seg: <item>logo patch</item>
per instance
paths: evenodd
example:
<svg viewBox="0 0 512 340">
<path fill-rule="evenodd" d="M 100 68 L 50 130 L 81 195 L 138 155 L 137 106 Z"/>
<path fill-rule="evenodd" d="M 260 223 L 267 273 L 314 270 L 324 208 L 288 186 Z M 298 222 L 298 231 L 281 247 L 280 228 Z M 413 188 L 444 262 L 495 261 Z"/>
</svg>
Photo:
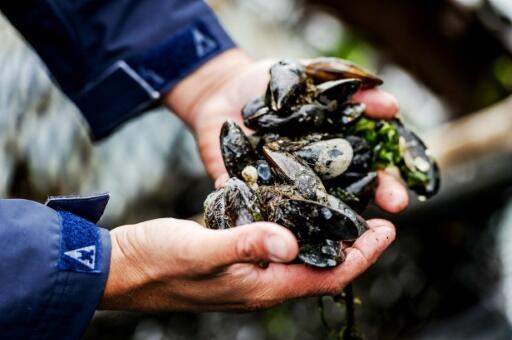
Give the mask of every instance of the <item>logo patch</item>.
<svg viewBox="0 0 512 340">
<path fill-rule="evenodd" d="M 64 252 L 64 256 L 65 255 L 77 261 L 86 266 L 92 270 L 94 270 L 96 261 L 96 245 L 92 245 Z"/>
<path fill-rule="evenodd" d="M 217 43 L 213 40 L 202 33 L 197 29 L 193 29 L 192 32 L 195 47 L 197 56 L 200 58 L 208 54 L 217 48 Z"/>
<path fill-rule="evenodd" d="M 61 244 L 60 255 L 58 263 L 58 268 L 62 270 L 69 271 L 89 273 L 101 273 L 100 267 L 102 257 L 102 250 L 100 238 L 100 230 L 96 225 L 80 217 L 65 211 L 58 211 L 61 218 L 62 225 L 61 234 Z"/>
</svg>

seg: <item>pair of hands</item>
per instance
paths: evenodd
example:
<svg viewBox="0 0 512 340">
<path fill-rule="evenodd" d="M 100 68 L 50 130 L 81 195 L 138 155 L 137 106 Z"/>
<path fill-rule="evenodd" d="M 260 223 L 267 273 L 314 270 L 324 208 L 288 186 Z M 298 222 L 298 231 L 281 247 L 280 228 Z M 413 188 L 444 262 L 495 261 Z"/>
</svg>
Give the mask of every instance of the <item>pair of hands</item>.
<svg viewBox="0 0 512 340">
<path fill-rule="evenodd" d="M 370 229 L 348 249 L 345 262 L 333 270 L 319 270 L 299 264 L 287 264 L 298 255 L 297 241 L 290 231 L 278 225 L 263 222 L 221 231 L 209 230 L 193 222 L 173 219 L 162 219 L 116 228 L 111 232 L 112 240 L 111 267 L 100 309 L 216 311 L 233 311 L 266 308 L 290 299 L 309 296 L 338 294 L 349 283 L 373 264 L 395 238 L 395 227 L 386 220 L 368 220 Z M 268 70 L 274 61 L 253 62 L 238 49 L 233 49 L 217 57 L 186 78 L 167 95 L 165 103 L 185 121 L 196 134 L 201 155 L 209 174 L 216 179 L 216 186 L 221 186 L 228 178 L 220 153 L 219 132 L 224 120 L 231 119 L 241 122 L 240 110 L 246 102 L 263 92 L 268 81 Z M 408 202 L 407 191 L 391 176 L 381 171 L 375 201 L 384 210 L 395 213 L 404 209 Z M 392 118 L 398 110 L 395 98 L 377 89 L 360 91 L 353 100 L 367 104 L 367 115 L 377 118 Z M 270 262 L 268 268 L 263 269 L 256 264 L 262 261 Z"/>
</svg>

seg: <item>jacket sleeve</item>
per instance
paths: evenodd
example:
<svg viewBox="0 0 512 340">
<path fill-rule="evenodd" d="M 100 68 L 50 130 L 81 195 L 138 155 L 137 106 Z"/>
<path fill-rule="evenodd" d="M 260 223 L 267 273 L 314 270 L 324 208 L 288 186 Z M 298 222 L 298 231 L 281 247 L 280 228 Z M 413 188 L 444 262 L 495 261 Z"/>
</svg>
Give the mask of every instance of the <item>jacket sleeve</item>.
<svg viewBox="0 0 512 340">
<path fill-rule="evenodd" d="M 181 79 L 215 56 L 232 47 L 233 43 L 224 31 L 209 7 L 201 0 L 72 0 L 19 0 L 0 2 L 0 8 L 13 25 L 18 29 L 39 54 L 64 92 L 72 99 L 82 112 L 89 124 L 92 139 L 98 140 L 110 134 L 117 126 L 153 105 Z"/>
<path fill-rule="evenodd" d="M 108 273 L 110 258 L 110 240 L 108 231 L 99 228 L 93 223 L 68 211 L 61 210 L 24 200 L 0 200 L 0 316 L 1 339 L 79 339 L 84 333 L 102 295 Z"/>
</svg>

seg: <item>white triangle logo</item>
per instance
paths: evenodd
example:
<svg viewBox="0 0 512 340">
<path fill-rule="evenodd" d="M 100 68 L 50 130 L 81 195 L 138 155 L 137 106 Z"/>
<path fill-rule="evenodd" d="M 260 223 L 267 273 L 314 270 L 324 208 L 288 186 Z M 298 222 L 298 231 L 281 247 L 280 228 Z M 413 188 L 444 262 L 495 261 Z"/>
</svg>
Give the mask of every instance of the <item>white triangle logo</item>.
<svg viewBox="0 0 512 340">
<path fill-rule="evenodd" d="M 198 30 L 195 28 L 192 32 L 195 46 L 197 55 L 200 58 L 214 50 L 217 46 L 217 43 L 213 40 L 203 34 Z"/>
<path fill-rule="evenodd" d="M 96 246 L 94 245 L 90 245 L 92 246 L 88 246 L 73 250 L 68 251 L 64 253 L 66 256 L 70 257 L 91 269 L 94 270 L 95 266 L 96 252 Z"/>
</svg>

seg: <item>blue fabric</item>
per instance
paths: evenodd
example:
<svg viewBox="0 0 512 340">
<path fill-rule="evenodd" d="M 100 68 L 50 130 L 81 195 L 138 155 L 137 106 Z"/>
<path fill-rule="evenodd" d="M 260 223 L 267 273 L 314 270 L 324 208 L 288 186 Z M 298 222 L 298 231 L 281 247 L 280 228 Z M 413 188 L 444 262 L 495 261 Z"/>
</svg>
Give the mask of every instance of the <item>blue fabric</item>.
<svg viewBox="0 0 512 340">
<path fill-rule="evenodd" d="M 58 266 L 59 270 L 64 270 L 88 273 L 101 273 L 101 263 L 102 251 L 100 239 L 100 233 L 96 225 L 84 219 L 66 211 L 58 211 L 61 221 L 61 233 L 60 252 Z"/>
<path fill-rule="evenodd" d="M 80 108 L 90 126 L 91 137 L 97 140 L 107 136 L 122 123 L 156 104 L 162 95 L 171 89 L 176 83 L 215 56 L 235 45 L 224 31 L 208 6 L 201 0 L 117 0 L 113 1 L 95 0 L 18 0 L 0 2 L 0 9 L 32 45 L 47 65 L 56 80 L 63 90 Z"/>
<path fill-rule="evenodd" d="M 79 339 L 84 333 L 102 295 L 110 264 L 110 237 L 108 231 L 98 228 L 88 221 L 68 212 L 58 212 L 46 206 L 23 200 L 0 200 L 0 316 L 0 339 Z M 95 254 L 95 273 L 87 273 L 72 267 L 64 268 L 59 265 L 64 250 L 63 246 L 72 248 L 83 244 L 89 244 L 90 237 L 89 233 L 94 233 L 100 253 Z M 70 226 L 74 228 L 72 242 L 62 236 Z"/>
<path fill-rule="evenodd" d="M 110 198 L 108 193 L 92 196 L 80 196 L 68 197 L 52 196 L 47 200 L 46 205 L 55 210 L 61 210 L 70 212 L 87 220 L 93 223 L 97 223 L 103 214 Z"/>
</svg>

